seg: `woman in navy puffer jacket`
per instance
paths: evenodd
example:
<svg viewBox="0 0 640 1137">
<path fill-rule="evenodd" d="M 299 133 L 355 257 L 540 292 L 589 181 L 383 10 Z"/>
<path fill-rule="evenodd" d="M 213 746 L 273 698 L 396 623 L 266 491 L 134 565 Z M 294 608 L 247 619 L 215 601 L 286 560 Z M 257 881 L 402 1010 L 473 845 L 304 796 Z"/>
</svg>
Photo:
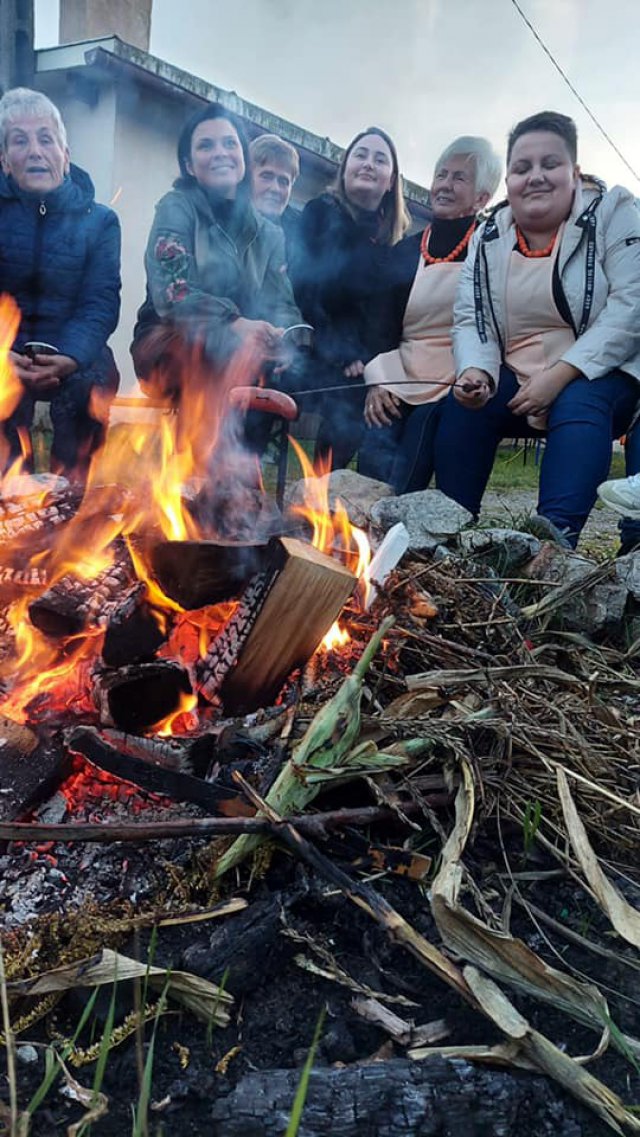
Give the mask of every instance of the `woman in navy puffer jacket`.
<svg viewBox="0 0 640 1137">
<path fill-rule="evenodd" d="M 117 390 L 118 374 L 107 341 L 118 322 L 120 298 L 120 227 L 114 211 L 95 202 L 93 185 L 87 173 L 70 163 L 65 131 L 58 109 L 41 93 L 18 87 L 7 92 L 0 101 L 0 290 L 13 296 L 20 310 L 21 320 L 10 358 L 24 391 L 19 403 L 3 424 L 9 453 L 0 453 L 4 469 L 21 455 L 20 436 L 29 433 L 36 401 L 49 401 L 54 433 L 51 463 L 53 470 L 80 481 L 85 478 L 90 456 L 102 440 L 105 426 L 92 415 L 91 398 L 94 387 L 101 389 L 107 401 Z M 38 351 L 38 343 L 52 346 L 53 352 Z M 104 419 L 105 400 L 100 399 Z M 32 461 L 25 455 L 27 469 Z"/>
</svg>

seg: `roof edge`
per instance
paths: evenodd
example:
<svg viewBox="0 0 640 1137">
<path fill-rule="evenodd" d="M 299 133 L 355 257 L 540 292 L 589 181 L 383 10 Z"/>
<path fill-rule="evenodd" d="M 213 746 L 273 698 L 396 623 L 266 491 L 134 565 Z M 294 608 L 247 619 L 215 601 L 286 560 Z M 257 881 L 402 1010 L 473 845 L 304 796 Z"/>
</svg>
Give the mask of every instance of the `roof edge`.
<svg viewBox="0 0 640 1137">
<path fill-rule="evenodd" d="M 36 52 L 38 71 L 57 70 L 56 64 L 63 68 L 86 66 L 100 68 L 118 63 L 141 72 L 147 77 L 205 102 L 218 101 L 231 112 L 258 125 L 268 132 L 280 135 L 298 147 L 333 164 L 340 162 L 344 149 L 327 137 L 322 137 L 241 97 L 237 93 L 217 86 L 124 41 L 115 35 L 100 39 L 41 49 Z M 409 202 L 425 208 L 429 206 L 429 193 L 426 188 L 403 177 L 405 196 Z"/>
</svg>

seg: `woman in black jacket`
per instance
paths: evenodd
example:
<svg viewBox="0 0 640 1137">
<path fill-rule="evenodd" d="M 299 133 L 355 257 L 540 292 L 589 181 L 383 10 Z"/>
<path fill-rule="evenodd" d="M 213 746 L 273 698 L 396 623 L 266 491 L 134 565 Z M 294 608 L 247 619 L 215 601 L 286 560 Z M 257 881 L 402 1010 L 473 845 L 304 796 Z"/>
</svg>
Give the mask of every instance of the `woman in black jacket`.
<svg viewBox="0 0 640 1137">
<path fill-rule="evenodd" d="M 331 452 L 334 469 L 346 466 L 358 448 L 364 427 L 362 416 L 364 401 L 363 377 L 365 365 L 375 351 L 368 310 L 379 285 L 385 251 L 398 242 L 410 223 L 403 199 L 396 149 L 390 137 L 378 127 L 370 127 L 355 137 L 344 154 L 333 189 L 308 202 L 301 216 L 298 251 L 290 270 L 296 296 L 304 317 L 315 329 L 315 373 L 312 386 L 327 389 L 316 403 L 322 419 L 316 445 L 316 458 L 327 460 Z"/>
</svg>

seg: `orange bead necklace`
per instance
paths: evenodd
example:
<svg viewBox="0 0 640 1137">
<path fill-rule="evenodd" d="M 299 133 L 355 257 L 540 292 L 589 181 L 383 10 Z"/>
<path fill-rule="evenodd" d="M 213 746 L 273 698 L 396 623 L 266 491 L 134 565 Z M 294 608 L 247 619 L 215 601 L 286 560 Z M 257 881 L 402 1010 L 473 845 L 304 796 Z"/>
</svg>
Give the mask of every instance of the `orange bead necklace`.
<svg viewBox="0 0 640 1137">
<path fill-rule="evenodd" d="M 430 254 L 428 249 L 428 245 L 431 232 L 431 227 L 426 228 L 423 233 L 420 246 L 421 254 L 426 265 L 450 263 L 456 260 L 469 243 L 476 226 L 475 219 L 461 240 L 447 256 L 443 257 L 435 257 Z"/>
<path fill-rule="evenodd" d="M 553 252 L 558 233 L 557 229 L 551 240 L 545 248 L 538 250 L 532 250 L 528 245 L 524 236 L 519 227 L 516 224 L 516 236 L 518 248 L 523 255 L 528 258 L 542 258 L 547 257 Z"/>
</svg>

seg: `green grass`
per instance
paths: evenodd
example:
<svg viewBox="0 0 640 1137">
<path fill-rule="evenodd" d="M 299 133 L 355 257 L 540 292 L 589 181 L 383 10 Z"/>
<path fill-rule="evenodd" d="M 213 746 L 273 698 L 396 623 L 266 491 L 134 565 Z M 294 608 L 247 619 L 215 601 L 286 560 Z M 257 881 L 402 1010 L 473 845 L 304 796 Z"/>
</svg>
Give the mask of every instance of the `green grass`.
<svg viewBox="0 0 640 1137">
<path fill-rule="evenodd" d="M 500 492 L 537 490 L 539 477 L 539 465 L 536 465 L 534 448 L 530 446 L 525 455 L 524 445 L 519 442 L 516 448 L 506 443 L 499 449 L 488 486 L 489 491 Z M 623 452 L 616 451 L 613 455 L 609 477 L 625 477 Z"/>
</svg>

